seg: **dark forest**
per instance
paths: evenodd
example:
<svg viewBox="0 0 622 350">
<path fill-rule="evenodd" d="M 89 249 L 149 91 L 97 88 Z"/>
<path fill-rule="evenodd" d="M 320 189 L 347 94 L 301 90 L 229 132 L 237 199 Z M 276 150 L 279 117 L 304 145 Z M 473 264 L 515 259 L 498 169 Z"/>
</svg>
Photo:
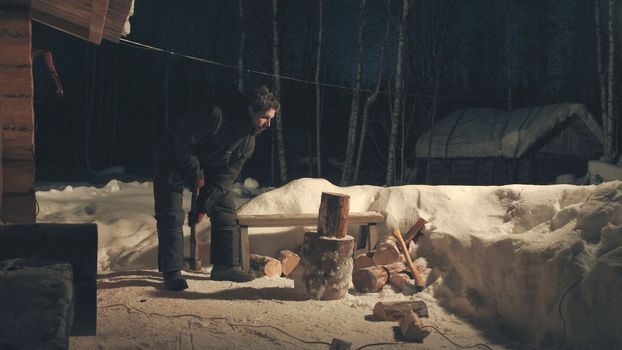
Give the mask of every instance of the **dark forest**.
<svg viewBox="0 0 622 350">
<path fill-rule="evenodd" d="M 593 0 L 540 0 L 412 1 L 405 16 L 401 0 L 366 0 L 362 17 L 359 12 L 362 1 L 324 1 L 322 12 L 322 40 L 319 66 L 321 131 L 320 174 L 317 163 L 316 136 L 316 74 L 320 9 L 316 0 L 279 1 L 277 19 L 280 74 L 280 94 L 287 178 L 280 177 L 274 129 L 259 136 L 256 152 L 241 176 L 252 176 L 264 185 L 278 185 L 294 178 L 322 176 L 334 183 L 404 184 L 429 182 L 425 175 L 424 162 L 415 157 L 415 145 L 419 136 L 447 115 L 462 108 L 489 107 L 511 110 L 526 107 L 566 102 L 583 103 L 602 124 L 601 92 L 597 61 L 595 9 Z M 105 41 L 100 47 L 33 22 L 33 49 L 51 49 L 66 94 L 63 98 L 54 95 L 54 84 L 41 59 L 34 60 L 37 181 L 59 181 L 94 180 L 109 168 L 122 166 L 127 174 L 149 179 L 151 173 L 153 144 L 157 137 L 195 102 L 223 96 L 237 88 L 241 28 L 246 36 L 242 58 L 244 85 L 274 85 L 273 46 L 273 10 L 271 1 L 242 1 L 245 17 L 240 21 L 238 1 L 161 0 L 137 1 L 127 40 L 156 47 L 170 53 L 153 50 L 124 41 L 117 44 Z M 619 113 L 620 26 L 620 5 L 613 14 L 614 62 L 611 116 L 616 120 Z M 378 90 L 377 97 L 370 103 L 358 175 L 343 175 L 350 127 L 355 137 L 350 168 L 356 164 L 365 101 Z M 608 2 L 601 0 L 599 29 L 603 75 L 608 76 L 609 61 Z M 386 176 L 392 115 L 397 116 L 394 163 L 391 176 Z M 620 123 L 613 123 L 611 161 L 619 151 Z M 398 40 L 402 24 L 404 39 L 401 73 L 396 72 Z M 359 121 L 351 127 L 351 109 L 356 103 Z M 356 78 L 359 61 L 361 66 L 360 80 Z M 180 55 L 191 56 L 209 61 L 198 61 Z M 396 93 L 398 75 L 402 81 Z"/>
</svg>

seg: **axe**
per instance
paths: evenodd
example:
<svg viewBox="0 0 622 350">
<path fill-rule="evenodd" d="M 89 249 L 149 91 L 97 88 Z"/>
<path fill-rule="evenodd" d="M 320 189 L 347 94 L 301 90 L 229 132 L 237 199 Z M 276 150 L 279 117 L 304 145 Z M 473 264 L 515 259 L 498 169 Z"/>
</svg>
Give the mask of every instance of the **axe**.
<svg viewBox="0 0 622 350">
<path fill-rule="evenodd" d="M 185 259 L 186 266 L 190 271 L 197 272 L 201 272 L 201 262 L 198 258 L 199 254 L 199 243 L 197 237 L 196 227 L 198 219 L 198 189 L 196 189 L 192 192 L 191 201 L 191 207 L 190 212 L 188 216 L 188 224 L 190 227 L 190 257 Z"/>
</svg>

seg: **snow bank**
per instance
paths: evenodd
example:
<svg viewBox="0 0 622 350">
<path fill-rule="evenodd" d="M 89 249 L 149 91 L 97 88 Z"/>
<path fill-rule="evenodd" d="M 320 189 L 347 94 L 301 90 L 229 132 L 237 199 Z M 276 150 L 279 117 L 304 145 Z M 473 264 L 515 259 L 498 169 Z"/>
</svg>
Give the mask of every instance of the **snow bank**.
<svg viewBox="0 0 622 350">
<path fill-rule="evenodd" d="M 429 222 L 415 252 L 418 258 L 425 259 L 431 269 L 425 294 L 435 298 L 452 312 L 480 323 L 502 327 L 506 333 L 525 344 L 558 344 L 565 339 L 568 345 L 579 348 L 586 344 L 597 344 L 607 347 L 622 346 L 622 338 L 615 333 L 622 317 L 622 182 L 616 181 L 594 186 L 555 185 L 549 186 L 518 185 L 498 186 L 410 186 L 388 187 L 368 186 L 338 187 L 322 179 L 300 179 L 258 196 L 242 205 L 238 212 L 245 214 L 296 213 L 317 213 L 322 192 L 338 192 L 350 195 L 351 212 L 374 210 L 386 215 L 386 222 L 378 226 L 380 234 L 387 234 L 396 228 L 405 233 L 421 216 Z M 151 183 L 122 183 L 112 180 L 105 188 L 82 187 L 36 193 L 41 208 L 38 222 L 97 222 L 99 229 L 99 256 L 100 270 L 156 268 L 156 240 Z M 291 227 L 250 229 L 251 252 L 272 256 L 280 248 L 295 249 L 302 241 L 303 232 L 314 228 Z M 209 232 L 209 224 L 204 222 L 197 228 L 205 238 Z M 249 191 L 239 186 L 233 192 L 243 195 Z M 249 199 L 239 196 L 235 202 L 241 204 Z"/>
</svg>

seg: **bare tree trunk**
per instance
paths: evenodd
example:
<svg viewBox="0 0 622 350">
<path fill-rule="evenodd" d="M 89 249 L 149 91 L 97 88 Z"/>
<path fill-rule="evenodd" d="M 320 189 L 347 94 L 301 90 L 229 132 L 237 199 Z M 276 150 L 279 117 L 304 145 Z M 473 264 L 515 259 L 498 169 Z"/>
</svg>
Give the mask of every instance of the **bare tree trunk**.
<svg viewBox="0 0 622 350">
<path fill-rule="evenodd" d="M 511 1 L 509 1 L 507 5 L 506 12 L 506 74 L 507 96 L 507 109 L 512 111 L 512 87 L 511 64 L 512 60 L 511 53 Z"/>
<path fill-rule="evenodd" d="M 368 116 L 369 108 L 376 99 L 379 93 L 382 77 L 385 55 L 385 49 L 389 34 L 390 26 L 390 22 L 387 15 L 384 38 L 381 46 L 379 58 L 378 71 L 376 81 L 376 86 L 374 92 L 366 99 L 363 111 L 362 118 L 358 149 L 355 168 L 354 167 L 353 183 L 357 183 L 360 168 L 366 135 L 368 122 Z M 387 12 L 390 5 L 390 0 L 387 0 Z"/>
<path fill-rule="evenodd" d="M 615 60 L 614 26 L 615 10 L 614 0 L 608 0 L 608 34 L 609 42 L 608 77 L 608 90 L 607 113 L 607 124 L 608 128 L 606 132 L 606 154 L 605 154 L 610 161 L 615 161 L 616 151 L 614 148 L 615 120 L 614 115 L 614 96 Z"/>
<path fill-rule="evenodd" d="M 317 47 L 315 81 L 316 105 L 316 147 L 317 169 L 317 176 L 322 177 L 322 170 L 321 166 L 322 162 L 321 157 L 321 126 L 322 122 L 321 105 L 321 89 L 319 84 L 321 61 L 321 52 L 323 28 L 323 0 L 318 0 L 319 10 L 318 38 Z"/>
<path fill-rule="evenodd" d="M 358 38 L 358 42 L 357 61 L 355 86 L 353 94 L 350 115 L 348 135 L 345 159 L 340 185 L 343 186 L 349 184 L 352 179 L 352 166 L 356 142 L 356 134 L 358 123 L 358 119 L 360 99 L 360 93 L 362 74 L 363 31 L 365 22 L 365 10 L 366 0 L 359 0 L 359 15 Z"/>
<path fill-rule="evenodd" d="M 240 41 L 239 49 L 238 66 L 238 84 L 237 88 L 239 92 L 244 92 L 244 53 L 246 37 L 245 24 L 245 17 L 244 13 L 243 0 L 238 0 L 239 14 Z"/>
<path fill-rule="evenodd" d="M 398 35 L 398 41 L 396 58 L 395 87 L 393 105 L 391 113 L 391 123 L 387 161 L 387 169 L 385 182 L 388 186 L 395 184 L 395 163 L 396 143 L 399 119 L 399 115 L 402 103 L 402 64 L 405 39 L 406 23 L 408 17 L 409 7 L 409 0 L 403 0 L 402 13 Z"/>
<path fill-rule="evenodd" d="M 90 176 L 93 172 L 93 169 L 90 156 L 91 128 L 95 106 L 96 71 L 97 47 L 88 44 L 87 49 L 87 54 L 90 54 L 88 59 L 91 72 L 91 78 L 89 87 L 87 116 L 85 119 L 84 150 L 84 159 L 87 172 Z"/>
<path fill-rule="evenodd" d="M 595 22 L 596 46 L 597 71 L 599 80 L 600 92 L 601 119 L 603 126 L 603 154 L 606 158 L 609 152 L 607 139 L 608 131 L 608 120 L 607 99 L 607 95 L 605 75 L 603 66 L 602 55 L 601 33 L 600 22 L 600 0 L 594 0 Z"/>
<path fill-rule="evenodd" d="M 271 129 L 271 133 L 270 137 L 271 141 L 270 144 L 270 181 L 271 185 L 275 185 L 276 183 L 276 146 L 275 148 L 276 142 L 276 130 L 272 128 Z"/>
<path fill-rule="evenodd" d="M 280 74 L 279 51 L 278 20 L 278 0 L 272 0 L 272 11 L 273 15 L 272 19 L 273 35 L 273 71 L 275 76 L 274 79 L 274 93 L 278 100 L 280 100 Z M 276 131 L 277 147 L 280 176 L 280 183 L 284 183 L 288 180 L 284 141 L 283 137 L 282 116 L 282 109 L 281 107 L 276 118 Z"/>
<path fill-rule="evenodd" d="M 431 122 L 430 133 L 428 143 L 428 147 L 426 168 L 425 183 L 429 184 L 430 179 L 431 163 L 431 154 L 432 142 L 434 134 L 434 129 L 438 104 L 437 99 L 440 82 L 440 78 L 437 73 L 435 77 L 434 87 L 433 104 L 433 109 L 431 113 Z"/>
</svg>

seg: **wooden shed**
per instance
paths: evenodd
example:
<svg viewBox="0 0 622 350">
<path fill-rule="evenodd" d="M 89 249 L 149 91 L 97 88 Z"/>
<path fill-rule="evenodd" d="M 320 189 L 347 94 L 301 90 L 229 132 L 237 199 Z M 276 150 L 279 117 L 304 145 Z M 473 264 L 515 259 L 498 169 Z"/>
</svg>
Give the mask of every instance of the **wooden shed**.
<svg viewBox="0 0 622 350">
<path fill-rule="evenodd" d="M 129 31 L 128 18 L 132 10 L 133 0 L 0 0 L 0 125 L 2 130 L 0 140 L 0 221 L 16 223 L 34 223 L 36 216 L 36 203 L 33 187 L 35 172 L 34 126 L 31 21 L 33 20 L 96 44 L 100 44 L 103 38 L 117 43 L 121 36 Z"/>
<path fill-rule="evenodd" d="M 586 174 L 588 160 L 598 158 L 602 153 L 602 129 L 584 104 L 564 103 L 525 108 L 509 111 L 490 108 L 476 108 L 459 110 L 443 119 L 419 138 L 416 147 L 416 154 L 418 162 L 417 181 L 426 182 L 426 168 L 429 162 L 428 184 L 499 185 L 513 183 L 524 183 L 543 184 L 553 182 L 558 174 L 571 173 L 578 177 Z"/>
</svg>

